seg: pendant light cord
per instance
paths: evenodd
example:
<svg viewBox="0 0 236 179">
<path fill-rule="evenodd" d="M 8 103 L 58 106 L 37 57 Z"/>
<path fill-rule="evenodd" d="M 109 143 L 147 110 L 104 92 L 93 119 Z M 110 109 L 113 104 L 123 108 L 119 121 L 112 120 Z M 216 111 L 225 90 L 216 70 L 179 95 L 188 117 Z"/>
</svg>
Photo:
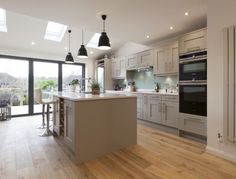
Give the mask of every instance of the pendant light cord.
<svg viewBox="0 0 236 179">
<path fill-rule="evenodd" d="M 103 20 L 103 32 L 105 32 L 105 20 Z"/>
<path fill-rule="evenodd" d="M 70 51 L 70 36 L 71 30 L 68 30 L 69 34 L 69 53 Z"/>
<path fill-rule="evenodd" d="M 84 45 L 84 33 L 82 28 L 82 45 Z"/>
</svg>

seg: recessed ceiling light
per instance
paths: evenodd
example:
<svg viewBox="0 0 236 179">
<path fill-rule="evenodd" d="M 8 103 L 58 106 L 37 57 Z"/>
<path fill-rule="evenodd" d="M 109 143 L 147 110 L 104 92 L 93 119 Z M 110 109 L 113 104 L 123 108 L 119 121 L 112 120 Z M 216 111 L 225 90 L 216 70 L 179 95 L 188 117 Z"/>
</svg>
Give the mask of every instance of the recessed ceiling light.
<svg viewBox="0 0 236 179">
<path fill-rule="evenodd" d="M 3 32 L 7 32 L 6 17 L 6 11 L 7 10 L 0 8 L 0 31 Z"/>
<path fill-rule="evenodd" d="M 190 14 L 187 12 L 185 12 L 185 16 L 188 16 Z"/>
<path fill-rule="evenodd" d="M 170 26 L 170 30 L 173 30 L 175 28 L 172 26 Z"/>
<path fill-rule="evenodd" d="M 90 50 L 90 54 L 93 54 L 95 52 L 91 51 Z"/>
<path fill-rule="evenodd" d="M 31 45 L 35 45 L 35 42 L 33 41 L 32 40 Z"/>
<path fill-rule="evenodd" d="M 151 37 L 149 36 L 148 34 L 146 37 L 147 39 Z"/>
<path fill-rule="evenodd" d="M 69 48 L 66 47 L 63 49 L 67 50 Z"/>
<path fill-rule="evenodd" d="M 44 39 L 48 40 L 57 41 L 55 42 L 60 42 L 62 39 L 68 26 L 67 26 L 63 24 L 58 23 L 50 21 L 48 21 L 48 22 L 45 34 Z"/>
</svg>

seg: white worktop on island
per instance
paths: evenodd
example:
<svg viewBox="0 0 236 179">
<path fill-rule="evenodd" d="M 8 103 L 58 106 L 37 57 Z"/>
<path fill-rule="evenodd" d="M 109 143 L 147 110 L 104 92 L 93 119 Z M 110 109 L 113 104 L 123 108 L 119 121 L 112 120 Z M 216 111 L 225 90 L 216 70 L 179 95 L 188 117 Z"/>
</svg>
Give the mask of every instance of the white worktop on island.
<svg viewBox="0 0 236 179">
<path fill-rule="evenodd" d="M 164 90 L 159 91 L 161 92 L 156 92 L 153 90 L 140 90 L 133 92 L 124 90 L 122 91 L 110 90 L 106 90 L 106 93 L 109 94 L 134 94 L 132 95 L 139 94 L 145 94 L 160 95 L 173 95 L 175 96 L 180 95 L 176 92 L 171 92 L 173 93 L 169 92 L 165 92 Z"/>
<path fill-rule="evenodd" d="M 70 92 L 60 91 L 62 92 L 57 92 L 53 94 L 55 96 L 61 98 L 67 99 L 73 101 L 96 100 L 110 99 L 125 98 L 134 98 L 137 96 L 130 94 L 116 94 L 106 93 L 102 93 L 98 95 L 86 94 L 75 92 Z"/>
</svg>

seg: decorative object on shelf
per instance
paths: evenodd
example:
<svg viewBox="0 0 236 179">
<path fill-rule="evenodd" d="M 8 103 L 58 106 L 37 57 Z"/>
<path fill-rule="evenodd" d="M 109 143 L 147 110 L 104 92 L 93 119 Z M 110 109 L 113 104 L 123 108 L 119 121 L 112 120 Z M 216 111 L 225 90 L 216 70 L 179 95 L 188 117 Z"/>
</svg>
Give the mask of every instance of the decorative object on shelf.
<svg viewBox="0 0 236 179">
<path fill-rule="evenodd" d="M 68 30 L 69 36 L 69 50 L 65 60 L 65 63 L 74 63 L 74 60 L 72 55 L 70 51 L 70 38 L 71 30 Z"/>
<path fill-rule="evenodd" d="M 131 82 L 129 82 L 128 85 L 131 92 L 135 92 L 136 90 L 135 81 Z"/>
<path fill-rule="evenodd" d="M 93 80 L 90 85 L 91 85 L 92 94 L 97 95 L 95 94 L 100 94 L 100 84 L 95 80 Z"/>
<path fill-rule="evenodd" d="M 71 86 L 71 91 L 74 92 L 76 91 L 76 88 L 79 84 L 79 80 L 77 79 L 73 79 L 69 84 L 70 88 Z"/>
<path fill-rule="evenodd" d="M 98 44 L 98 48 L 102 50 L 107 50 L 111 49 L 111 47 L 109 37 L 108 37 L 106 32 L 105 31 L 105 22 L 107 15 L 102 15 L 101 18 L 102 16 L 103 24 L 103 32 L 102 32 L 100 37 L 99 40 Z"/>
<path fill-rule="evenodd" d="M 159 84 L 157 82 L 153 83 L 155 84 L 154 89 L 156 92 L 159 92 L 160 88 Z"/>
<path fill-rule="evenodd" d="M 80 58 L 84 58 L 82 59 L 88 58 L 87 50 L 86 49 L 84 45 L 84 39 L 83 28 L 82 31 L 82 43 L 80 49 L 79 48 L 77 57 Z"/>
</svg>

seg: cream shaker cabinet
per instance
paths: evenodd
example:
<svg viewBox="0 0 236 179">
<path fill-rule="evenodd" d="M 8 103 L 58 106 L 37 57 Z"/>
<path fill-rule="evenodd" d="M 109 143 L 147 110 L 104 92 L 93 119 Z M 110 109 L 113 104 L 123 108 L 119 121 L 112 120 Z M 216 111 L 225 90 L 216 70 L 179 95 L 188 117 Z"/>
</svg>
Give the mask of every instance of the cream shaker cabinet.
<svg viewBox="0 0 236 179">
<path fill-rule="evenodd" d="M 159 123 L 161 123 L 161 118 L 162 112 L 161 114 L 162 109 L 161 102 L 161 97 L 158 95 L 149 95 L 148 98 L 148 121 Z"/>
<path fill-rule="evenodd" d="M 173 74 L 177 74 L 178 72 L 179 53 L 178 52 L 178 42 L 175 42 L 166 46 L 160 47 L 154 50 L 154 66 L 153 73 L 157 75 Z"/>
<path fill-rule="evenodd" d="M 153 66 L 153 50 L 149 50 L 147 51 L 143 51 L 145 52 L 138 53 L 138 67 L 146 67 Z"/>
<path fill-rule="evenodd" d="M 130 69 L 134 69 L 138 67 L 138 55 L 136 54 L 132 55 L 131 55 L 127 57 L 126 62 L 126 66 L 128 70 Z"/>
<path fill-rule="evenodd" d="M 116 58 L 112 60 L 112 78 L 115 79 L 124 79 L 126 76 L 126 63 L 125 58 L 123 58 L 119 57 L 121 58 Z"/>
<path fill-rule="evenodd" d="M 143 104 L 143 95 L 141 94 L 137 94 L 137 117 L 138 119 L 142 119 L 143 117 L 143 110 L 142 112 Z"/>
<path fill-rule="evenodd" d="M 187 53 L 193 51 L 202 50 L 207 49 L 207 29 L 205 28 L 203 29 L 202 29 L 188 33 L 182 36 L 179 40 L 179 53 L 182 54 Z"/>
<path fill-rule="evenodd" d="M 64 141 L 67 146 L 73 151 L 74 151 L 75 146 L 74 142 L 75 136 L 75 104 L 74 102 L 68 100 L 64 100 Z"/>
<path fill-rule="evenodd" d="M 162 96 L 162 118 L 161 123 L 164 125 L 177 128 L 178 127 L 179 113 L 179 109 L 178 96 L 172 96 L 164 95 L 166 96 Z"/>
</svg>

